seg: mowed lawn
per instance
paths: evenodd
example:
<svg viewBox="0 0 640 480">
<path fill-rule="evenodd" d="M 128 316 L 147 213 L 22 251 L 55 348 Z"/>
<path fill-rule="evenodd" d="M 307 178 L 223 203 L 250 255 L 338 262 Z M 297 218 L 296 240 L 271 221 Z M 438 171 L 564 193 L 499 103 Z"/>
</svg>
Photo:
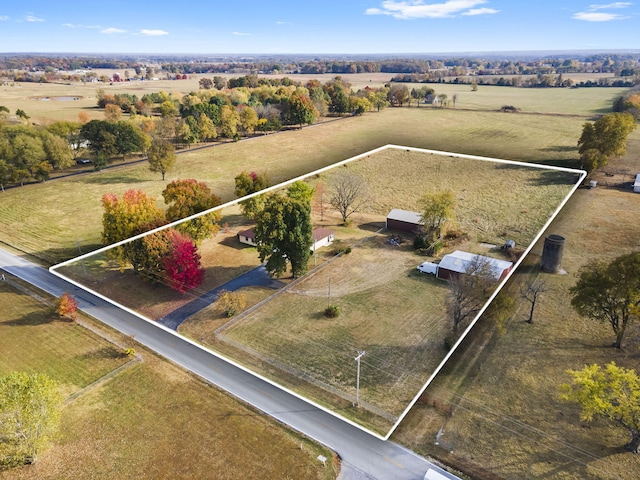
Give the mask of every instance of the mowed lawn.
<svg viewBox="0 0 640 480">
<path fill-rule="evenodd" d="M 15 371 L 25 371 L 31 373 L 45 373 L 59 383 L 65 396 L 72 395 L 130 360 L 122 350 L 76 323 L 60 319 L 53 311 L 53 307 L 42 303 L 16 289 L 8 282 L 0 281 L 0 303 L 3 307 L 0 311 L 0 375 Z"/>
<path fill-rule="evenodd" d="M 424 401 L 415 407 L 394 436 L 396 440 L 420 451 L 466 466 L 468 473 L 476 472 L 478 478 L 559 479 L 637 479 L 640 471 L 640 457 L 624 451 L 624 444 L 631 439 L 625 429 L 600 418 L 592 423 L 580 422 L 578 406 L 559 401 L 559 385 L 571 381 L 566 369 L 580 369 L 586 364 L 604 364 L 614 361 L 619 365 L 637 370 L 640 359 L 640 325 L 634 324 L 626 334 L 625 349 L 618 351 L 610 347 L 615 338 L 610 325 L 579 317 L 571 307 L 569 288 L 574 285 L 581 266 L 596 260 L 607 261 L 640 248 L 640 227 L 637 221 L 640 196 L 627 189 L 599 188 L 579 190 L 547 231 L 566 237 L 562 265 L 567 275 L 538 274 L 539 255 L 530 255 L 531 273 L 545 279 L 548 289 L 539 302 L 532 326 L 526 322 L 529 304 L 518 299 L 518 310 L 508 323 L 505 334 L 496 336 L 478 364 L 473 349 L 460 356 L 448 375 L 441 375 L 426 393 Z M 629 155 L 618 168 L 639 169 L 637 142 L 632 142 Z M 518 283 L 526 273 L 520 273 L 510 287 L 512 295 L 518 297 Z M 433 445 L 433 439 L 442 426 L 444 432 L 439 443 L 451 453 Z M 458 377 L 465 363 L 471 364 L 471 374 L 465 380 Z M 442 415 L 443 406 L 454 414 Z M 541 243 L 533 250 L 539 254 L 542 248 Z"/>
<path fill-rule="evenodd" d="M 142 361 L 134 364 L 107 380 L 85 391 L 64 406 L 59 437 L 36 464 L 1 472 L 1 479 L 120 479 L 124 477 L 151 478 L 283 478 L 334 479 L 338 469 L 331 452 L 306 439 L 283 428 L 272 420 L 178 368 L 141 349 Z M 0 312 L 0 375 L 13 371 L 46 373 L 59 382 L 65 397 L 75 393 L 130 360 L 120 349 L 78 324 L 58 320 L 48 307 L 5 282 L 0 282 L 0 302 L 4 307 Z M 326 468 L 316 459 L 319 454 L 329 458 Z M 119 339 L 128 344 L 131 340 Z"/>
<path fill-rule="evenodd" d="M 557 117 L 421 108 L 389 108 L 381 112 L 343 119 L 311 127 L 179 154 L 176 168 L 167 175 L 167 182 L 179 178 L 194 178 L 206 182 L 225 202 L 234 198 L 234 177 L 243 170 L 264 172 L 269 175 L 272 184 L 296 177 L 386 144 L 395 144 L 493 157 L 561 165 L 574 165 L 577 154 L 575 147 L 584 117 Z M 54 264 L 100 246 L 101 219 L 102 215 L 101 198 L 104 193 L 120 194 L 129 189 L 142 189 L 162 202 L 160 194 L 166 185 L 157 174 L 152 174 L 145 163 L 133 165 L 8 190 L 0 194 L 0 241 L 14 248 L 37 257 L 47 264 Z"/>
</svg>

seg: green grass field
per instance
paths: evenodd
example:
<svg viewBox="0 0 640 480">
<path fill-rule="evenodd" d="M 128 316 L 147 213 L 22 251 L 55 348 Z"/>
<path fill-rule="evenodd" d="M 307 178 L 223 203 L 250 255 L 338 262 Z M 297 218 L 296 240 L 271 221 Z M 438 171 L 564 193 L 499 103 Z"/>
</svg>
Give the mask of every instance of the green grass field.
<svg viewBox="0 0 640 480">
<path fill-rule="evenodd" d="M 528 305 L 520 299 L 519 309 L 509 323 L 505 334 L 496 336 L 478 362 L 474 356 L 479 353 L 470 345 L 433 385 L 399 428 L 394 438 L 423 452 L 463 465 L 478 478 L 559 479 L 636 479 L 640 470 L 640 458 L 625 451 L 623 445 L 629 440 L 625 430 L 603 420 L 588 423 L 580 422 L 578 407 L 560 401 L 558 386 L 569 381 L 566 369 L 581 369 L 585 364 L 614 362 L 628 368 L 637 368 L 639 358 L 640 325 L 634 325 L 627 334 L 626 348 L 619 352 L 609 348 L 615 337 L 609 326 L 578 317 L 569 304 L 569 289 L 574 283 L 580 266 L 596 259 L 607 260 L 631 251 L 637 251 L 640 228 L 635 218 L 640 204 L 640 196 L 627 191 L 599 188 L 592 190 L 579 190 L 547 232 L 563 235 L 566 239 L 562 266 L 568 273 L 564 275 L 539 274 L 547 281 L 549 289 L 538 304 L 533 325 L 526 324 Z M 441 439 L 442 448 L 433 446 L 433 440 L 441 426 L 445 432 Z M 511 288 L 513 296 L 519 295 L 517 283 L 525 273 L 514 276 Z M 461 384 L 460 371 L 465 364 L 472 365 L 465 382 Z M 533 254 L 529 260 L 532 265 L 539 264 L 539 257 Z M 633 156 L 624 164 L 637 165 L 637 157 Z M 540 254 L 542 244 L 533 249 Z"/>
<path fill-rule="evenodd" d="M 384 435 L 424 384 L 446 353 L 443 342 L 450 326 L 445 311 L 445 283 L 416 274 L 415 267 L 425 259 L 416 254 L 409 238 L 401 248 L 386 244 L 392 232 L 372 233 L 383 225 L 386 215 L 393 207 L 416 210 L 423 194 L 451 188 L 457 197 L 457 227 L 471 236 L 469 241 L 454 248 L 486 254 L 489 250 L 479 242 L 494 242 L 501 246 L 508 237 L 527 247 L 578 179 L 578 175 L 397 149 L 390 149 L 373 154 L 349 164 L 347 168 L 368 179 L 369 192 L 373 199 L 367 213 L 353 217 L 351 228 L 370 232 L 363 242 L 351 237 L 337 225 L 331 225 L 342 245 L 353 245 L 352 253 L 335 259 L 236 323 L 219 338 L 190 321 L 180 330 L 193 338 L 200 339 L 279 382 L 339 411 L 343 399 L 355 399 L 355 382 L 351 359 L 358 350 L 370 352 L 363 364 L 369 369 L 363 376 L 362 399 L 368 403 L 364 417 L 356 411 L 345 413 Z M 333 321 L 322 315 L 330 291 L 331 301 L 342 309 L 341 316 Z M 335 171 L 327 171 L 317 179 L 330 184 Z M 307 385 L 289 377 L 292 372 L 311 383 Z M 318 398 L 317 386 L 326 391 Z M 372 413 L 379 415 L 378 424 L 371 417 Z M 333 214 L 330 222 L 340 222 Z M 202 314 L 197 322 L 207 321 Z M 229 350 L 229 341 L 237 351 Z M 247 358 L 248 351 L 255 358 Z"/>
<path fill-rule="evenodd" d="M 388 110 L 303 129 L 186 153 L 179 155 L 176 169 L 168 175 L 167 181 L 179 178 L 196 178 L 209 184 L 213 191 L 227 201 L 233 198 L 234 176 L 244 170 L 267 172 L 274 184 L 334 163 L 386 144 L 395 144 L 493 157 L 562 165 L 575 165 L 575 144 L 581 130 L 582 118 L 553 117 L 553 122 L 541 115 L 518 115 L 501 113 L 405 108 Z M 101 196 L 106 193 L 121 194 L 129 188 L 142 189 L 158 198 L 165 185 L 157 174 L 150 173 L 145 163 L 7 190 L 0 195 L 0 241 L 14 248 L 37 257 L 47 264 L 53 264 L 78 255 L 78 243 L 83 252 L 97 247 L 100 242 L 101 220 Z"/>
<path fill-rule="evenodd" d="M 590 321 L 577 319 L 568 306 L 566 291 L 578 266 L 592 258 L 609 257 L 638 248 L 637 208 L 627 192 L 598 189 L 579 192 L 551 231 L 566 236 L 569 242 L 565 251 L 567 276 L 554 278 L 558 289 L 541 304 L 541 314 L 533 326 L 524 325 L 521 318 L 513 318 L 505 335 L 490 342 L 477 364 L 471 348 L 451 369 L 452 374 L 430 388 L 393 439 L 423 453 L 435 455 L 454 464 L 465 465 L 480 478 L 636 478 L 640 468 L 637 458 L 620 450 L 626 435 L 605 422 L 581 425 L 575 407 L 557 402 L 556 385 L 568 380 L 563 370 L 596 361 L 603 363 L 612 359 L 637 367 L 637 341 L 630 335 L 631 348 L 621 357 L 603 345 L 611 342 L 611 333 Z M 169 179 L 191 177 L 208 182 L 216 192 L 228 199 L 232 197 L 233 177 L 244 168 L 268 172 L 277 182 L 388 143 L 569 166 L 575 166 L 577 155 L 576 143 L 583 122 L 604 111 L 619 92 L 615 89 L 557 90 L 577 93 L 570 97 L 554 97 L 556 90 L 514 90 L 523 96 L 509 97 L 509 91 L 481 86 L 478 92 L 460 92 L 456 110 L 423 108 L 393 109 L 267 137 L 183 154 Z M 15 189 L 0 194 L 0 240 L 51 264 L 76 255 L 78 240 L 84 250 L 99 245 L 101 195 L 106 192 L 121 193 L 128 188 L 143 188 L 158 196 L 164 185 L 142 165 Z M 614 159 L 606 171 L 640 172 L 640 131 L 631 134 L 629 153 L 622 163 Z M 467 100 L 472 108 L 493 109 L 507 103 L 531 112 L 553 113 L 549 116 L 461 110 Z M 194 339 L 208 334 L 210 325 L 223 323 L 218 315 L 194 329 Z M 453 454 L 432 446 L 437 432 L 444 425 L 443 445 L 453 447 Z M 513 431 L 513 420 L 525 425 L 525 435 Z M 541 437 L 533 437 L 531 427 L 543 432 Z M 598 174 L 597 179 L 610 182 L 610 177 Z M 61 460 L 70 462 L 74 451 Z M 486 97 L 466 98 L 479 93 Z M 495 423 L 507 419 L 505 426 Z"/>
<path fill-rule="evenodd" d="M 107 380 L 84 391 L 79 391 L 130 360 L 122 350 L 78 324 L 59 320 L 49 307 L 7 282 L 0 282 L 0 304 L 7 307 L 0 310 L 0 374 L 17 371 L 46 373 L 60 383 L 64 396 L 80 394 L 64 406 L 59 437 L 35 464 L 1 472 L 1 479 L 120 479 L 124 477 L 155 478 L 270 478 L 304 478 L 326 480 L 334 478 L 339 467 L 330 460 L 325 468 L 316 458 L 319 454 L 331 459 L 332 453 L 305 438 L 284 429 L 269 418 L 142 349 L 143 362 L 136 363 Z M 127 345 L 132 340 L 120 338 Z"/>
<path fill-rule="evenodd" d="M 51 306 L 45 305 L 26 294 L 17 290 L 7 282 L 0 281 L 0 304 L 4 306 L 0 311 L 0 374 L 6 374 L 13 371 L 26 371 L 30 373 L 45 373 L 59 383 L 65 396 L 72 395 L 130 360 L 122 350 L 76 323 L 60 319 Z"/>
</svg>

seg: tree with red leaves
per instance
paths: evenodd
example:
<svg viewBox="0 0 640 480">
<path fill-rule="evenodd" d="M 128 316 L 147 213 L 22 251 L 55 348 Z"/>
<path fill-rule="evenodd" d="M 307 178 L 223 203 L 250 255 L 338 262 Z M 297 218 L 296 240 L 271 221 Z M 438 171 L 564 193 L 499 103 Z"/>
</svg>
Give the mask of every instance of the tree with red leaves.
<svg viewBox="0 0 640 480">
<path fill-rule="evenodd" d="M 191 238 L 178 232 L 172 232 L 170 236 L 172 247 L 163 261 L 163 265 L 167 278 L 168 285 L 173 289 L 181 293 L 188 291 L 201 285 L 204 279 L 204 270 L 201 266 L 200 259 L 196 246 Z"/>
<path fill-rule="evenodd" d="M 64 317 L 68 318 L 73 321 L 75 321 L 77 317 L 78 303 L 68 292 L 65 292 L 59 299 L 56 306 L 56 312 L 60 317 Z"/>
</svg>

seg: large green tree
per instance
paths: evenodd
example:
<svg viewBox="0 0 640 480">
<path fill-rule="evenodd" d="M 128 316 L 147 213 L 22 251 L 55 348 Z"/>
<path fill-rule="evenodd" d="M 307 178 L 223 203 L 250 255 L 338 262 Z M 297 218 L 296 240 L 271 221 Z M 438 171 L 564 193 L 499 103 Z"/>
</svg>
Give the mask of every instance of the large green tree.
<svg viewBox="0 0 640 480">
<path fill-rule="evenodd" d="M 287 262 L 290 263 L 293 277 L 295 278 L 307 271 L 309 259 L 311 255 L 312 235 L 311 210 L 310 202 L 280 194 L 270 194 L 265 201 L 264 207 L 257 219 L 255 234 L 260 261 L 266 261 L 266 268 L 269 273 L 276 276 L 281 276 L 287 270 Z"/>
<path fill-rule="evenodd" d="M 241 198 L 261 191 L 269 186 L 268 177 L 264 174 L 260 174 L 254 171 L 250 172 L 243 171 L 235 177 L 235 195 Z M 255 219 L 261 210 L 264 202 L 264 195 L 254 195 L 254 196 L 241 202 L 240 205 L 243 215 L 250 219 Z"/>
<path fill-rule="evenodd" d="M 582 420 L 591 422 L 595 416 L 606 418 L 627 429 L 631 435 L 631 440 L 624 446 L 633 453 L 640 453 L 640 379 L 635 371 L 618 366 L 613 362 L 603 367 L 595 364 L 586 366 L 581 370 L 569 370 L 568 372 L 572 377 L 572 383 L 561 385 L 562 399 L 577 403 L 582 408 L 580 416 Z"/>
<path fill-rule="evenodd" d="M 311 124 L 315 122 L 319 115 L 319 114 L 313 102 L 309 96 L 299 91 L 295 91 L 290 97 L 287 103 L 287 117 L 289 123 L 299 125 L 301 129 L 304 124 Z"/>
<path fill-rule="evenodd" d="M 165 174 L 172 169 L 176 161 L 175 148 L 170 142 L 162 139 L 154 139 L 147 153 L 150 171 L 156 173 L 161 173 L 163 182 L 165 179 Z"/>
<path fill-rule="evenodd" d="M 82 139 L 88 143 L 90 148 L 96 157 L 109 157 L 118 154 L 123 156 L 123 160 L 128 153 L 145 151 L 149 144 L 149 139 L 143 131 L 136 125 L 128 121 L 111 122 L 99 120 L 92 120 L 82 126 L 80 133 Z"/>
<path fill-rule="evenodd" d="M 199 182 L 193 179 L 175 180 L 168 185 L 162 193 L 165 203 L 169 206 L 166 212 L 167 221 L 173 222 L 211 209 L 221 204 L 221 199 L 216 195 L 212 193 L 210 188 L 203 182 Z M 220 213 L 216 211 L 207 213 L 185 222 L 176 225 L 175 229 L 188 235 L 197 243 L 215 234 L 219 228 Z"/>
<path fill-rule="evenodd" d="M 55 437 L 58 428 L 63 398 L 55 381 L 43 374 L 29 374 L 22 372 L 14 372 L 0 378 L 0 469 L 12 467 L 36 461 L 39 454 L 43 452 Z"/>
<path fill-rule="evenodd" d="M 628 113 L 611 113 L 603 116 L 592 123 L 588 122 L 583 125 L 583 130 L 580 138 L 578 141 L 578 146 L 581 159 L 584 168 L 590 172 L 607 164 L 609 158 L 613 156 L 622 157 L 626 152 L 626 144 L 628 135 L 636 128 L 635 120 L 632 114 Z"/>
<path fill-rule="evenodd" d="M 621 348 L 626 329 L 636 315 L 635 309 L 640 303 L 640 251 L 618 257 L 609 263 L 603 262 L 591 262 L 581 269 L 577 283 L 569 290 L 572 296 L 571 303 L 578 315 L 609 323 L 616 337 L 613 347 Z"/>
</svg>

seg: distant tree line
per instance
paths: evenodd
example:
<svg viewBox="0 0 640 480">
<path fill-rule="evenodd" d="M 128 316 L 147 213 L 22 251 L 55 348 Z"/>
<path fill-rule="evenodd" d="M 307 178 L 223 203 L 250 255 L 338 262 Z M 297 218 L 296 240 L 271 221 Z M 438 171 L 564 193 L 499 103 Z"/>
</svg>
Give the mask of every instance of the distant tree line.
<svg viewBox="0 0 640 480">
<path fill-rule="evenodd" d="M 379 72 L 405 74 L 429 74 L 439 76 L 458 76 L 472 73 L 479 76 L 492 75 L 555 75 L 571 73 L 612 73 L 619 77 L 639 77 L 640 69 L 637 56 L 626 54 L 563 55 L 535 57 L 525 54 L 500 57 L 440 57 L 411 56 L 383 58 L 379 56 L 343 58 L 339 57 L 311 58 L 303 56 L 288 55 L 246 59 L 241 56 L 231 59 L 224 57 L 177 55 L 151 55 L 143 59 L 124 55 L 120 56 L 35 55 L 18 54 L 3 56 L 0 60 L 0 76 L 14 79 L 17 72 L 71 71 L 104 68 L 116 70 L 134 70 L 139 77 L 141 70 L 156 67 L 161 71 L 173 74 L 210 74 L 221 73 L 244 74 L 331 74 L 372 73 Z M 33 76 L 23 74 L 24 81 L 33 81 Z"/>
</svg>

